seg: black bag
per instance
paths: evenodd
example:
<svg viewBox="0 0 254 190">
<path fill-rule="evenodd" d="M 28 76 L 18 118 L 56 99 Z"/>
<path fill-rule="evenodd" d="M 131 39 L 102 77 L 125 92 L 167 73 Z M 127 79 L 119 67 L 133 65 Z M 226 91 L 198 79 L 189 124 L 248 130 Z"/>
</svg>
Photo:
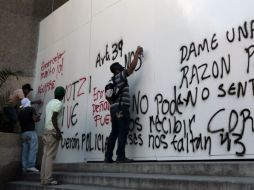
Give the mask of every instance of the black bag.
<svg viewBox="0 0 254 190">
<path fill-rule="evenodd" d="M 116 100 L 119 96 L 121 93 L 123 89 L 126 85 L 127 83 L 127 79 L 124 85 L 120 88 L 118 88 L 114 79 L 114 77 L 112 77 L 110 81 L 105 87 L 105 97 L 107 101 L 111 104 L 116 101 Z"/>
</svg>

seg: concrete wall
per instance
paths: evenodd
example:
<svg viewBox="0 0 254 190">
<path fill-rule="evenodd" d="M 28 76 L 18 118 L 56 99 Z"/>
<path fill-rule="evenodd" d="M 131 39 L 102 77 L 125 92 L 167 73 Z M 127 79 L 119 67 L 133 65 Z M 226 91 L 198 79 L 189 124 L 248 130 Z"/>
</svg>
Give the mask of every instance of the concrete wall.
<svg viewBox="0 0 254 190">
<path fill-rule="evenodd" d="M 53 11 L 69 0 L 0 0 L 0 69 L 9 68 L 13 71 L 22 71 L 23 73 L 18 80 L 14 77 L 10 77 L 3 87 L 0 91 L 0 96 L 3 94 L 7 94 L 17 88 L 19 88 L 25 83 L 32 83 L 38 44 L 39 28 L 39 22 Z M 3 189 L 3 183 L 9 180 L 16 175 L 20 167 L 20 156 L 21 144 L 19 135 L 15 134 L 0 133 L 0 137 L 1 141 L 0 146 L 0 189 Z"/>
<path fill-rule="evenodd" d="M 34 0 L 0 0 L 0 18 L 1 16 L 0 25 L 1 30 L 0 33 L 0 65 L 6 67 L 16 70 L 23 71 L 25 76 L 32 75 L 34 67 L 34 63 L 36 56 L 37 44 L 39 23 L 40 19 L 33 16 Z"/>
<path fill-rule="evenodd" d="M 11 86 L 7 90 L 12 90 L 16 88 L 20 88 L 24 82 L 31 82 L 32 80 L 34 70 L 37 51 L 38 40 L 39 30 L 39 22 L 53 11 L 59 7 L 63 4 L 69 0 L 0 0 L 0 64 L 0 68 L 9 68 L 15 71 L 22 71 L 23 73 L 18 82 L 16 79 L 11 80 Z"/>
</svg>

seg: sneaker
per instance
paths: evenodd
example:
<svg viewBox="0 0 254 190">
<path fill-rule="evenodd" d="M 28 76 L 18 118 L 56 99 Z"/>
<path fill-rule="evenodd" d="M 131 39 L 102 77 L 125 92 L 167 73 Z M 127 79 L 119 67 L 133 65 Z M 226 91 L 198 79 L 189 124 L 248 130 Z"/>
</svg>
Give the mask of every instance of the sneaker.
<svg viewBox="0 0 254 190">
<path fill-rule="evenodd" d="M 46 186 L 49 185 L 60 185 L 60 184 L 57 180 L 53 179 L 49 180 L 51 181 L 46 182 L 42 182 L 41 184 Z"/>
<path fill-rule="evenodd" d="M 22 173 L 25 173 L 23 174 L 27 173 L 27 169 L 26 168 L 22 168 Z"/>
<path fill-rule="evenodd" d="M 114 163 L 114 160 L 110 159 L 106 159 L 105 158 L 104 163 Z"/>
<path fill-rule="evenodd" d="M 41 180 L 41 185 L 45 185 L 47 183 L 43 180 Z"/>
<path fill-rule="evenodd" d="M 125 158 L 121 159 L 117 159 L 116 162 L 119 163 L 130 163 L 134 161 L 133 159 Z"/>
<path fill-rule="evenodd" d="M 38 169 L 34 167 L 29 167 L 31 168 L 27 168 L 26 171 L 29 172 L 39 172 L 39 170 Z"/>
</svg>

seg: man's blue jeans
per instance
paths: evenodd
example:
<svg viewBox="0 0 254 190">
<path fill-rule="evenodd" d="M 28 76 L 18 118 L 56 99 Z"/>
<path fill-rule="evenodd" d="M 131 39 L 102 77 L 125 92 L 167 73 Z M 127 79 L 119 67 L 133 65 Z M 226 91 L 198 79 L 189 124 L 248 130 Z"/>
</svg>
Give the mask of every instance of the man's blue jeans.
<svg viewBox="0 0 254 190">
<path fill-rule="evenodd" d="M 123 106 L 119 107 L 117 107 L 111 110 L 112 129 L 108 139 L 107 146 L 107 148 L 105 156 L 105 160 L 111 160 L 113 155 L 113 151 L 115 146 L 116 139 L 118 139 L 118 144 L 116 153 L 117 155 L 117 160 L 120 160 L 125 159 L 125 147 L 127 140 L 127 136 L 129 131 L 130 115 L 129 111 L 129 107 Z"/>
<path fill-rule="evenodd" d="M 22 133 L 22 141 L 23 139 L 22 146 L 22 167 L 23 171 L 26 171 L 26 169 L 31 167 L 35 167 L 36 161 L 37 152 L 38 148 L 38 139 L 37 135 L 35 131 L 27 131 Z"/>
</svg>

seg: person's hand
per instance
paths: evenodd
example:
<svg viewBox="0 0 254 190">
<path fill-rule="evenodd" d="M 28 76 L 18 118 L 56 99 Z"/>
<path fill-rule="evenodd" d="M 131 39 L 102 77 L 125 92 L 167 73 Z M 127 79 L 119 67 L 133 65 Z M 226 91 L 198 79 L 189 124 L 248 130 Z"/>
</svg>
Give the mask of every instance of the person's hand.
<svg viewBox="0 0 254 190">
<path fill-rule="evenodd" d="M 40 99 L 36 100 L 34 100 L 30 103 L 33 104 L 38 104 L 39 105 L 43 103 L 44 102 Z"/>
<path fill-rule="evenodd" d="M 39 122 L 41 119 L 41 113 L 39 113 L 36 118 L 36 122 Z"/>
<path fill-rule="evenodd" d="M 35 122 L 39 122 L 41 119 L 41 113 L 39 113 L 39 114 L 33 117 L 33 119 Z"/>
<path fill-rule="evenodd" d="M 39 100 L 35 100 L 31 101 L 31 104 L 38 104 L 39 105 L 43 103 L 43 102 L 40 98 Z"/>
<path fill-rule="evenodd" d="M 40 99 L 38 100 L 36 100 L 35 103 L 39 105 L 43 103 L 44 102 Z"/>
<path fill-rule="evenodd" d="M 62 138 L 62 132 L 58 131 L 56 133 L 55 139 L 56 137 L 56 140 L 60 141 Z"/>
<path fill-rule="evenodd" d="M 136 54 L 141 55 L 142 55 L 143 51 L 143 48 L 140 46 L 138 46 L 136 52 Z"/>
</svg>

